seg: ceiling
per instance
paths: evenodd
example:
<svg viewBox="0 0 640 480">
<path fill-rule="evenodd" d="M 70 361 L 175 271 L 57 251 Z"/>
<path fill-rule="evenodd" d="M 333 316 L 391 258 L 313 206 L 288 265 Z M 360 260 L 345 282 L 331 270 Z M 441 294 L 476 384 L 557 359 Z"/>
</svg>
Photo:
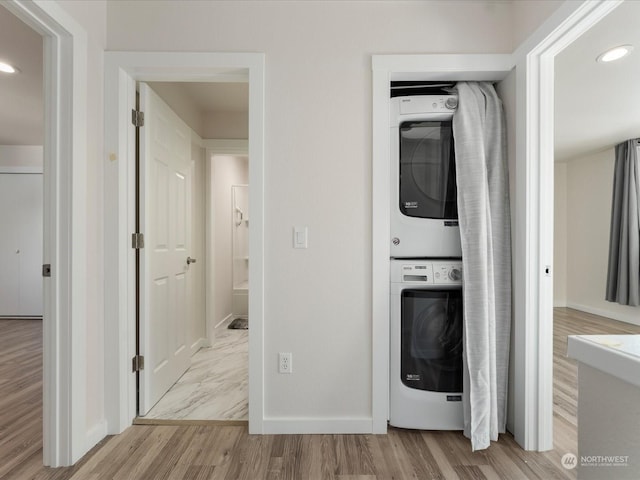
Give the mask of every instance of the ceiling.
<svg viewBox="0 0 640 480">
<path fill-rule="evenodd" d="M 42 37 L 0 5 L 0 59 L 18 67 L 21 73 L 14 75 L 0 74 L 0 145 L 43 145 L 43 44 Z M 187 82 L 166 84 L 179 89 L 197 105 L 201 115 L 217 112 L 248 113 L 248 83 L 225 81 L 212 83 Z"/>
<path fill-rule="evenodd" d="M 200 108 L 200 112 L 204 114 L 212 112 L 230 112 L 243 113 L 248 112 L 249 106 L 248 83 L 229 82 L 211 83 L 186 82 L 182 83 L 168 83 L 182 89 L 193 101 Z"/>
<path fill-rule="evenodd" d="M 556 159 L 561 161 L 571 159 L 589 152 L 605 149 L 627 139 L 640 136 L 640 89 L 637 84 L 640 77 L 640 31 L 637 20 L 640 16 L 640 2 L 626 1 L 561 53 L 556 60 L 555 123 Z M 42 145 L 43 134 L 42 55 L 42 38 L 0 5 L 0 59 L 16 65 L 20 70 L 19 75 L 0 74 L 0 145 Z M 235 112 L 248 110 L 247 84 L 227 83 L 185 83 L 181 85 L 205 113 L 214 111 Z M 636 49 L 630 56 L 618 62 L 599 64 L 594 60 L 605 48 L 627 43 L 635 45 Z"/>
<path fill-rule="evenodd" d="M 555 90 L 555 151 L 556 161 L 566 161 L 591 152 L 603 150 L 630 138 L 640 137 L 640 2 L 627 0 L 601 21 L 580 37 L 556 57 L 555 68 L 556 77 Z M 636 47 L 630 55 L 618 61 L 609 63 L 597 63 L 595 58 L 606 49 L 623 44 L 631 44 Z"/>
</svg>

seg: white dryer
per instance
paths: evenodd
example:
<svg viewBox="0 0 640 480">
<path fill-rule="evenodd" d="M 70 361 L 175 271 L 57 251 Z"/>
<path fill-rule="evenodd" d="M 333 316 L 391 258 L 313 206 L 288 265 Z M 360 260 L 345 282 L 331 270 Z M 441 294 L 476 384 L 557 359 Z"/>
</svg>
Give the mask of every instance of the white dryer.
<svg viewBox="0 0 640 480">
<path fill-rule="evenodd" d="M 389 425 L 404 428 L 431 430 L 463 430 L 462 386 L 462 262 L 458 260 L 391 260 L 390 337 L 390 386 Z"/>
<path fill-rule="evenodd" d="M 457 95 L 416 95 L 391 98 L 390 121 L 391 166 L 390 170 L 391 210 L 390 226 L 391 258 L 430 257 L 461 257 L 460 236 L 458 222 L 454 140 L 452 126 L 453 115 L 457 106 Z"/>
</svg>

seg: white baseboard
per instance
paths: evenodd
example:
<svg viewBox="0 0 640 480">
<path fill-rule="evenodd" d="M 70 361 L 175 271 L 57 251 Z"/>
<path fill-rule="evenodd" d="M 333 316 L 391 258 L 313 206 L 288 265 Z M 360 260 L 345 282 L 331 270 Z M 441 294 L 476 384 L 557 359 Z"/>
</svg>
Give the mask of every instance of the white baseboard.
<svg viewBox="0 0 640 480">
<path fill-rule="evenodd" d="M 565 308 L 568 306 L 566 300 L 557 300 L 559 301 L 554 301 L 553 308 Z"/>
<path fill-rule="evenodd" d="M 88 451 L 101 441 L 107 434 L 107 421 L 104 419 L 95 425 L 87 431 L 86 438 L 86 451 Z"/>
<path fill-rule="evenodd" d="M 370 434 L 373 430 L 373 421 L 369 416 L 364 418 L 265 418 L 263 422 L 263 434 Z"/>
<path fill-rule="evenodd" d="M 629 307 L 629 313 L 612 311 L 604 309 L 596 308 L 589 306 L 567 302 L 567 307 L 577 310 L 609 318 L 631 324 L 640 326 L 640 308 L 636 307 Z"/>
<path fill-rule="evenodd" d="M 211 345 L 210 341 L 206 338 L 202 337 L 192 344 L 191 349 L 191 351 L 195 353 L 196 352 L 202 348 L 211 346 Z"/>
<path fill-rule="evenodd" d="M 233 314 L 229 314 L 215 325 L 214 328 L 215 329 L 217 328 L 225 322 L 229 320 L 233 317 Z"/>
</svg>

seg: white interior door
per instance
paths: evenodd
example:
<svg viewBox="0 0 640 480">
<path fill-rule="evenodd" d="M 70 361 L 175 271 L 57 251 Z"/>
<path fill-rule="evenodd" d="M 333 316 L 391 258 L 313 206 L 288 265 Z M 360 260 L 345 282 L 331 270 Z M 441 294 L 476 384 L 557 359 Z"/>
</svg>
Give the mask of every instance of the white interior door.
<svg viewBox="0 0 640 480">
<path fill-rule="evenodd" d="M 43 253 L 43 193 L 42 174 L 0 174 L 0 316 L 42 316 L 43 288 L 41 272 Z"/>
<path fill-rule="evenodd" d="M 140 252 L 140 353 L 145 357 L 145 367 L 140 373 L 140 415 L 144 416 L 190 366 L 188 302 L 190 295 L 190 269 L 196 268 L 186 263 L 190 253 L 191 179 L 191 140 L 189 127 L 145 84 L 140 83 L 140 108 L 144 114 L 144 125 L 140 130 L 140 224 L 145 237 L 145 245 Z"/>
</svg>

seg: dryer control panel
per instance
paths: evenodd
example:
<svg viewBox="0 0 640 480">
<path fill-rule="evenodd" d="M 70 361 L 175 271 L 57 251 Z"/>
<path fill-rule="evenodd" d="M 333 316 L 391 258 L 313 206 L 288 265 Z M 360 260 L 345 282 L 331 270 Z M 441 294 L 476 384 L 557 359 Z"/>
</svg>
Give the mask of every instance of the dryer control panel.
<svg viewBox="0 0 640 480">
<path fill-rule="evenodd" d="M 439 261 L 417 260 L 405 260 L 397 259 L 391 261 L 391 283 L 407 283 L 433 285 L 462 285 L 462 261 Z"/>
</svg>

